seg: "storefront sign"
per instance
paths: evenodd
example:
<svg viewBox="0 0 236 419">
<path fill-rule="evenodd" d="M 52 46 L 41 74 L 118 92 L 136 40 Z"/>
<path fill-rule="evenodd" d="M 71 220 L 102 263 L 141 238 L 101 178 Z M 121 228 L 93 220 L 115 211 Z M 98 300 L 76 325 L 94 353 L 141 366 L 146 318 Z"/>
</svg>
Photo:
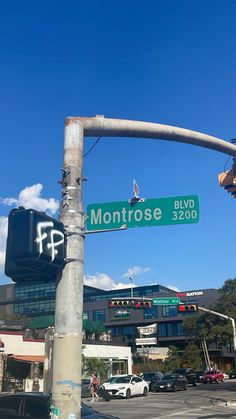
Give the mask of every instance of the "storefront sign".
<svg viewBox="0 0 236 419">
<path fill-rule="evenodd" d="M 150 335 L 156 333 L 157 329 L 157 325 L 156 323 L 148 326 L 141 327 L 137 327 L 137 328 L 139 332 L 140 336 L 143 335 Z"/>
<path fill-rule="evenodd" d="M 176 294 L 178 298 L 179 297 L 189 297 L 200 296 L 204 295 L 203 291 L 190 291 L 188 292 L 180 292 Z"/>
</svg>

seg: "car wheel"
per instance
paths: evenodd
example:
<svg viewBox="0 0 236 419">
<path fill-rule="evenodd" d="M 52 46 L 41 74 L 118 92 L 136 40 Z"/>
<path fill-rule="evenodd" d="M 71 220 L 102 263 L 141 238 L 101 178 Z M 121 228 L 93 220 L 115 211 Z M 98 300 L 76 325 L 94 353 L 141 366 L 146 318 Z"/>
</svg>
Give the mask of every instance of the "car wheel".
<svg viewBox="0 0 236 419">
<path fill-rule="evenodd" d="M 143 392 L 143 396 L 147 396 L 148 392 L 148 391 L 147 387 L 144 387 Z"/>
<path fill-rule="evenodd" d="M 131 390 L 128 388 L 126 392 L 126 399 L 129 399 L 131 396 Z"/>
<path fill-rule="evenodd" d="M 154 392 L 155 391 L 155 387 L 153 383 L 149 385 L 149 390 L 150 392 Z"/>
</svg>

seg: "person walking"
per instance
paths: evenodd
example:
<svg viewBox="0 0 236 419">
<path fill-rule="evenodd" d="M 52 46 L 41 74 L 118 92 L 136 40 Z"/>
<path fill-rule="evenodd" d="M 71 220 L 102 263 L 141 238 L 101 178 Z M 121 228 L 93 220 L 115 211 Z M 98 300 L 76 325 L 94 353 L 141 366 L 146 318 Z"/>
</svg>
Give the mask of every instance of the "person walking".
<svg viewBox="0 0 236 419">
<path fill-rule="evenodd" d="M 100 400 L 99 399 L 99 397 L 97 393 L 99 388 L 99 380 L 96 372 L 95 372 L 91 374 L 90 385 L 89 384 L 90 391 L 92 398 L 91 402 L 94 402 L 96 397 L 96 401 Z"/>
</svg>

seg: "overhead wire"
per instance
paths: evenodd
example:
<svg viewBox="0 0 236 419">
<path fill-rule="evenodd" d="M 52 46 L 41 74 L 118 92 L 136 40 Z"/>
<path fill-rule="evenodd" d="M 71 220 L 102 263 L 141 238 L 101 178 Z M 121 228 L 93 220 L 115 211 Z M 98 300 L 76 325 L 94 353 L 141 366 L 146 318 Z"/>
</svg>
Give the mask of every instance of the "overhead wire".
<svg viewBox="0 0 236 419">
<path fill-rule="evenodd" d="M 82 156 L 85 157 L 86 157 L 92 150 L 96 145 L 101 138 L 101 136 L 97 138 L 97 139 L 87 152 Z"/>
</svg>

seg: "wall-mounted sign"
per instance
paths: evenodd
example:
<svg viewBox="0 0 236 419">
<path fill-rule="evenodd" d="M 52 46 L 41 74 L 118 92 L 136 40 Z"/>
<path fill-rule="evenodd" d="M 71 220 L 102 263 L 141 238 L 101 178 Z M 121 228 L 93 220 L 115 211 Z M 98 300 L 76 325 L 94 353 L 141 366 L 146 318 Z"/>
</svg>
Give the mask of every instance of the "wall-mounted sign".
<svg viewBox="0 0 236 419">
<path fill-rule="evenodd" d="M 157 325 L 156 323 L 148 326 L 138 327 L 137 328 L 139 332 L 140 336 L 143 335 L 148 335 L 156 333 L 157 329 Z"/>
<path fill-rule="evenodd" d="M 156 345 L 157 343 L 157 338 L 137 338 L 135 339 L 136 345 L 140 346 L 145 345 Z"/>
<path fill-rule="evenodd" d="M 124 318 L 130 317 L 130 310 L 128 309 L 115 309 L 114 313 L 114 317 L 119 318 L 126 317 Z"/>
<path fill-rule="evenodd" d="M 204 292 L 202 291 L 190 291 L 188 292 L 182 292 L 176 293 L 177 297 L 187 297 L 200 296 L 204 295 Z"/>
</svg>

